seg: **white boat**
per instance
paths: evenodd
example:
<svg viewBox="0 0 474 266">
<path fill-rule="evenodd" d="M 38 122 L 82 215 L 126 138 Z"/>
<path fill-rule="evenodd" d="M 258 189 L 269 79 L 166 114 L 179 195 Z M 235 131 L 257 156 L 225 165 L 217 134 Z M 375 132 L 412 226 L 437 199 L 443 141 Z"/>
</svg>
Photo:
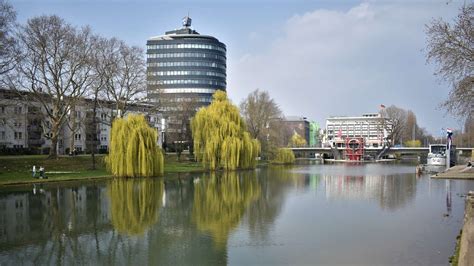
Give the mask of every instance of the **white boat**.
<svg viewBox="0 0 474 266">
<path fill-rule="evenodd" d="M 427 158 L 427 165 L 430 166 L 446 166 L 446 145 L 444 144 L 430 144 L 429 147 L 429 152 Z"/>
</svg>

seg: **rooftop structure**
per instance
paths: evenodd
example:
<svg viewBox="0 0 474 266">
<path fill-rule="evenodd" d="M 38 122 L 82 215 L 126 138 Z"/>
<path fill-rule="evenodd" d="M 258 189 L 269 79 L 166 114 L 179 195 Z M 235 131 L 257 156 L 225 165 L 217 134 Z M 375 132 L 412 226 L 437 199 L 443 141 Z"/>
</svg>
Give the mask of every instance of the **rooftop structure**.
<svg viewBox="0 0 474 266">
<path fill-rule="evenodd" d="M 217 90 L 226 90 L 226 46 L 216 38 L 208 35 L 202 35 L 191 28 L 191 18 L 185 17 L 183 20 L 183 27 L 180 29 L 168 31 L 163 35 L 149 38 L 147 42 L 147 93 L 148 97 L 151 101 L 158 102 L 163 106 L 170 102 L 195 101 L 207 106 L 210 103 L 212 94 Z"/>
</svg>

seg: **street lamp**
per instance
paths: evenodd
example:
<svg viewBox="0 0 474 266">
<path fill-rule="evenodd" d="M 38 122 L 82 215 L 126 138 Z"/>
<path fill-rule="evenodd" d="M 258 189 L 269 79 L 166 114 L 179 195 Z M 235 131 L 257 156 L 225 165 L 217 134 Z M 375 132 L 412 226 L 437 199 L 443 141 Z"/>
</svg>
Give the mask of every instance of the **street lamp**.
<svg viewBox="0 0 474 266">
<path fill-rule="evenodd" d="M 161 146 L 162 150 L 164 147 L 165 140 L 164 142 L 165 135 L 165 132 L 166 122 L 165 118 L 162 118 L 161 121 Z"/>
</svg>

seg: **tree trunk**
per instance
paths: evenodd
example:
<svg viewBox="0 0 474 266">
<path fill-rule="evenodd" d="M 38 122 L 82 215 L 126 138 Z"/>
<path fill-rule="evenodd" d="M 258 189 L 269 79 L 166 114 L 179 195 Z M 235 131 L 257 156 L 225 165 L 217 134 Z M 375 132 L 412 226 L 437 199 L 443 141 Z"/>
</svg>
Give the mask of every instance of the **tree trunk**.
<svg viewBox="0 0 474 266">
<path fill-rule="evenodd" d="M 97 113 L 97 105 L 98 91 L 97 89 L 95 95 L 94 100 L 93 111 L 92 124 L 93 130 L 91 146 L 90 151 L 91 149 L 92 166 L 92 170 L 96 170 L 95 151 L 96 147 L 97 143 L 96 144 L 97 138 L 97 121 L 96 117 Z"/>
<path fill-rule="evenodd" d="M 69 154 L 73 154 L 74 156 L 73 150 L 74 152 L 75 142 L 76 124 L 76 116 L 75 107 L 76 106 L 72 105 L 70 111 L 70 122 L 72 123 L 70 129 L 71 130 L 70 137 L 69 150 Z"/>
<path fill-rule="evenodd" d="M 53 122 L 53 125 L 51 129 L 51 135 L 52 133 L 51 142 L 51 147 L 50 149 L 48 158 L 51 159 L 56 159 L 58 154 L 57 153 L 57 148 L 59 136 L 59 122 Z"/>
</svg>

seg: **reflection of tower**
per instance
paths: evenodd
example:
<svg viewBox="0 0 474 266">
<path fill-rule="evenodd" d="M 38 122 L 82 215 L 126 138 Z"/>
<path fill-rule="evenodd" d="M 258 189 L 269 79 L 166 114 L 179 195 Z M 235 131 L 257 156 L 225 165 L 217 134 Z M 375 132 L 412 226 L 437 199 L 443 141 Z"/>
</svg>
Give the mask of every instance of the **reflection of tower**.
<svg viewBox="0 0 474 266">
<path fill-rule="evenodd" d="M 450 184 L 450 180 L 445 180 L 446 199 L 447 213 L 450 214 L 451 212 L 452 202 L 451 189 Z"/>
</svg>

